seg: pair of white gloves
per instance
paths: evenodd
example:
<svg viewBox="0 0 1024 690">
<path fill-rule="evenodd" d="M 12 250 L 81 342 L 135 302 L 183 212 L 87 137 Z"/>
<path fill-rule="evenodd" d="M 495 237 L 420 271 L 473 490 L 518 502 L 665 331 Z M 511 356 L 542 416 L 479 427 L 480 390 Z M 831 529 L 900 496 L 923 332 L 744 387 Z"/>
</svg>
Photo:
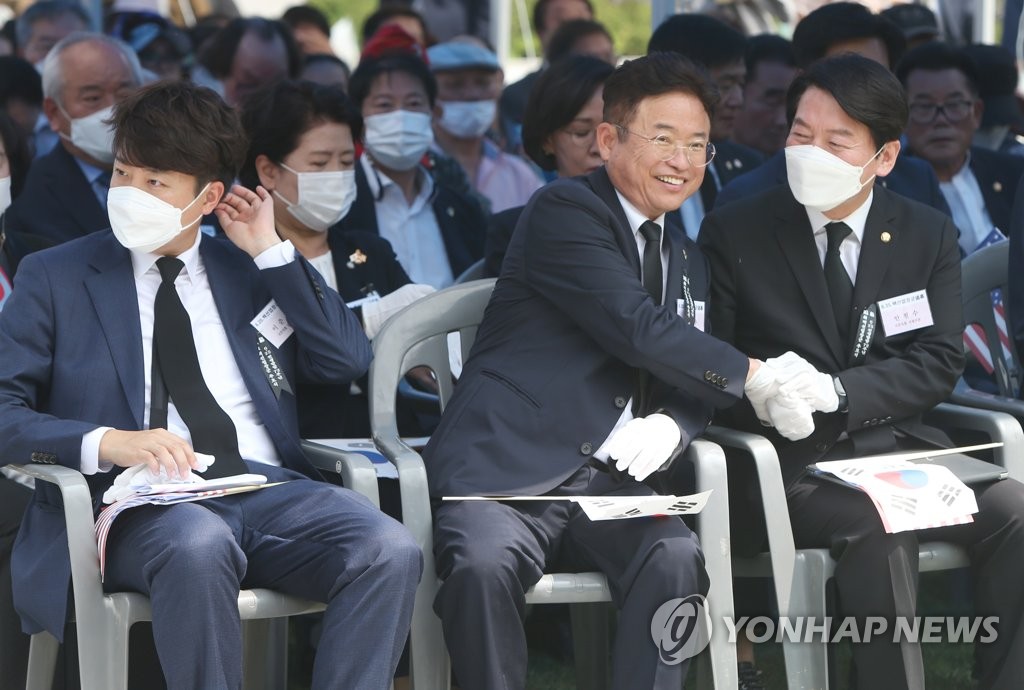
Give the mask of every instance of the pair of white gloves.
<svg viewBox="0 0 1024 690">
<path fill-rule="evenodd" d="M 386 321 L 410 304 L 434 292 L 435 288 L 429 285 L 411 283 L 403 286 L 377 300 L 365 302 L 362 306 L 362 316 L 365 333 L 368 339 L 372 340 Z"/>
<path fill-rule="evenodd" d="M 813 412 L 835 412 L 838 408 L 839 398 L 831 375 L 817 371 L 811 364 L 795 353 L 790 351 L 778 357 L 765 360 L 745 384 L 745 392 L 762 424 L 775 427 L 782 436 L 793 441 L 805 438 L 814 430 Z"/>
</svg>

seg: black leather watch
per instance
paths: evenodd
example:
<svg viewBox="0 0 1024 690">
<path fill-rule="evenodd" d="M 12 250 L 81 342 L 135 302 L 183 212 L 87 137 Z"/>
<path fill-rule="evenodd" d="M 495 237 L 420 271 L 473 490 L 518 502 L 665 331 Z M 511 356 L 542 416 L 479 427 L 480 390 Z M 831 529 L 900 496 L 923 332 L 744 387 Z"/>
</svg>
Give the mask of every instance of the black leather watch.
<svg viewBox="0 0 1024 690">
<path fill-rule="evenodd" d="M 844 387 L 839 377 L 837 376 L 833 376 L 833 380 L 834 388 L 838 398 L 838 406 L 837 411 L 840 413 L 848 413 L 848 397 Z"/>
</svg>

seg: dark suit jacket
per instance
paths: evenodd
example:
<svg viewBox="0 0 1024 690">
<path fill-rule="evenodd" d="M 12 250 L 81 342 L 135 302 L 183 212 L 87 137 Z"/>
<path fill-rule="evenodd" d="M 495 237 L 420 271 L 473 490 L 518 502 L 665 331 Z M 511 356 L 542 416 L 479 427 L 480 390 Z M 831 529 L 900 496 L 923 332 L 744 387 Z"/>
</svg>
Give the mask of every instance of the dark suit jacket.
<svg viewBox="0 0 1024 690">
<path fill-rule="evenodd" d="M 649 371 L 655 381 L 650 409 L 636 410 L 639 417 L 663 408 L 682 428 L 683 447 L 706 427 L 712 407 L 732 404 L 742 393 L 749 362 L 743 354 L 691 326 L 676 314 L 676 300 L 682 293 L 684 270 L 693 269 L 692 283 L 699 286 L 706 280 L 702 257 L 670 226 L 664 235 L 670 249 L 666 306 L 657 306 L 642 286 L 636 242 L 604 168 L 584 177 L 553 182 L 535 194 L 523 212 L 458 386 L 425 452 L 432 495 L 511 493 L 540 494 L 555 487 L 588 461 L 608 435 L 634 391 L 639 369 Z"/>
<path fill-rule="evenodd" d="M 1024 173 L 1024 158 L 972 146 L 970 156 L 970 167 L 979 185 L 990 219 L 995 226 L 1009 236 L 1011 214 L 1018 187 L 1018 182 Z"/>
<path fill-rule="evenodd" d="M 699 241 L 709 260 L 712 276 L 710 318 L 715 334 L 754 358 L 766 359 L 793 349 L 820 371 L 839 375 L 848 395 L 849 413 L 816 414 L 813 434 L 794 443 L 761 426 L 746 400 L 720 416 L 728 426 L 766 435 L 776 444 L 787 481 L 795 481 L 806 465 L 823 457 L 834 447 L 843 431 L 848 433 L 857 454 L 896 450 L 898 433 L 938 446 L 949 443 L 944 434 L 921 423 L 921 414 L 947 398 L 964 366 L 959 255 L 956 230 L 948 216 L 877 186 L 865 228 L 853 298 L 850 333 L 856 333 L 861 313 L 879 301 L 926 288 L 935 325 L 886 338 L 880 319 L 862 365 L 852 366 L 851 346 L 841 344 L 807 213 L 786 187 L 779 187 L 728 205 L 706 216 Z"/>
<path fill-rule="evenodd" d="M 1007 310 L 1009 315 L 1013 338 L 1016 344 L 1018 355 L 1024 352 L 1024 196 L 1018 195 L 1013 206 L 1008 232 L 1009 240 L 1009 252 Z M 1017 186 L 1022 189 L 1020 182 L 1024 180 L 1023 176 Z"/>
<path fill-rule="evenodd" d="M 375 289 L 382 297 L 411 281 L 399 263 L 389 242 L 374 233 L 354 231 L 344 232 L 336 228 L 330 231 L 328 242 L 331 250 L 338 290 L 343 300 L 348 303 L 361 299 Z M 351 396 L 349 384 L 337 385 L 318 383 L 300 384 L 298 390 L 300 435 L 304 438 L 361 438 L 370 436 L 367 395 Z M 366 258 L 362 263 L 350 262 L 349 257 L 358 250 Z M 368 391 L 368 386 L 364 376 L 359 382 L 361 390 Z M 352 310 L 361 318 L 361 308 Z"/>
<path fill-rule="evenodd" d="M 889 175 L 876 181 L 876 188 L 883 187 L 906 197 L 925 204 L 950 216 L 948 205 L 938 186 L 938 180 L 930 165 L 924 161 L 910 156 L 900 155 Z M 733 202 L 781 185 L 788 187 L 785 153 L 783 149 L 767 160 L 754 170 L 737 177 L 721 189 L 714 207 L 718 208 Z"/>
<path fill-rule="evenodd" d="M 143 429 L 145 396 L 141 328 L 130 253 L 106 230 L 27 257 L 14 294 L 0 316 L 0 456 L 0 463 L 39 462 L 79 469 L 82 435 L 102 426 L 128 430 Z M 372 352 L 356 318 L 304 259 L 261 272 L 250 258 L 228 242 L 203 236 L 200 251 L 229 342 L 255 407 L 286 467 L 318 479 L 319 475 L 300 450 L 295 397 L 284 391 L 277 400 L 260 366 L 255 330 L 249 323 L 272 298 L 278 303 L 296 332 L 278 350 L 279 363 L 290 383 L 319 380 L 343 385 L 366 372 Z M 15 597 L 27 631 L 47 630 L 62 637 L 70 573 L 65 526 L 59 493 L 50 485 L 41 483 L 23 520 L 13 555 Z M 96 500 L 116 477 L 118 470 L 86 477 Z"/>
<path fill-rule="evenodd" d="M 454 191 L 435 179 L 434 195 L 432 204 L 446 250 L 453 275 L 457 276 L 475 262 L 483 257 L 487 223 L 486 215 L 475 200 Z M 346 217 L 334 227 L 344 231 L 355 230 L 379 233 L 375 202 L 362 166 L 356 164 L 357 197 Z"/>
<path fill-rule="evenodd" d="M 727 140 L 715 142 L 716 153 L 710 165 L 713 170 L 706 171 L 701 187 L 701 195 L 705 210 L 709 211 L 715 206 L 718 192 L 733 180 L 756 168 L 764 162 L 763 154 L 747 146 Z"/>
<path fill-rule="evenodd" d="M 61 145 L 57 145 L 52 151 L 34 161 L 29 171 L 24 188 L 5 214 L 7 231 L 11 242 L 10 252 L 15 271 L 24 255 L 43 247 L 56 245 L 108 227 L 109 223 L 105 207 L 101 205 L 88 181 L 73 157 Z"/>
</svg>

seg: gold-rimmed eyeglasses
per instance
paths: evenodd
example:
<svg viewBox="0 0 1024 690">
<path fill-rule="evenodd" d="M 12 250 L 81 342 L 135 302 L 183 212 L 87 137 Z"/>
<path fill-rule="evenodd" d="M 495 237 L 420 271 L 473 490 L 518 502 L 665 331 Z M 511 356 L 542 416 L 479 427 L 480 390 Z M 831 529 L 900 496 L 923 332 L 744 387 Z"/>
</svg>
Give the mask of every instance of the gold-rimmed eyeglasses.
<svg viewBox="0 0 1024 690">
<path fill-rule="evenodd" d="M 661 161 L 668 161 L 675 157 L 679 151 L 683 151 L 688 162 L 695 167 L 706 167 L 713 159 L 716 151 L 713 142 L 703 142 L 680 143 L 670 136 L 664 134 L 660 134 L 654 137 L 649 137 L 631 130 L 620 124 L 615 123 L 616 127 L 628 133 L 647 141 L 659 153 Z"/>
</svg>

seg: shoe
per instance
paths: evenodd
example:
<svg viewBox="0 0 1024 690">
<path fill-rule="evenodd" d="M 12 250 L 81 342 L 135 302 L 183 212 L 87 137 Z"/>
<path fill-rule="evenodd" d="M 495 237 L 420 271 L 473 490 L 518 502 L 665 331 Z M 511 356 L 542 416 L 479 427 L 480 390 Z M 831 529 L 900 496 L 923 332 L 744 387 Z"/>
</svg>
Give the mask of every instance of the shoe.
<svg viewBox="0 0 1024 690">
<path fill-rule="evenodd" d="M 764 683 L 762 672 L 751 662 L 738 662 L 738 670 L 739 690 L 766 690 Z"/>
</svg>

